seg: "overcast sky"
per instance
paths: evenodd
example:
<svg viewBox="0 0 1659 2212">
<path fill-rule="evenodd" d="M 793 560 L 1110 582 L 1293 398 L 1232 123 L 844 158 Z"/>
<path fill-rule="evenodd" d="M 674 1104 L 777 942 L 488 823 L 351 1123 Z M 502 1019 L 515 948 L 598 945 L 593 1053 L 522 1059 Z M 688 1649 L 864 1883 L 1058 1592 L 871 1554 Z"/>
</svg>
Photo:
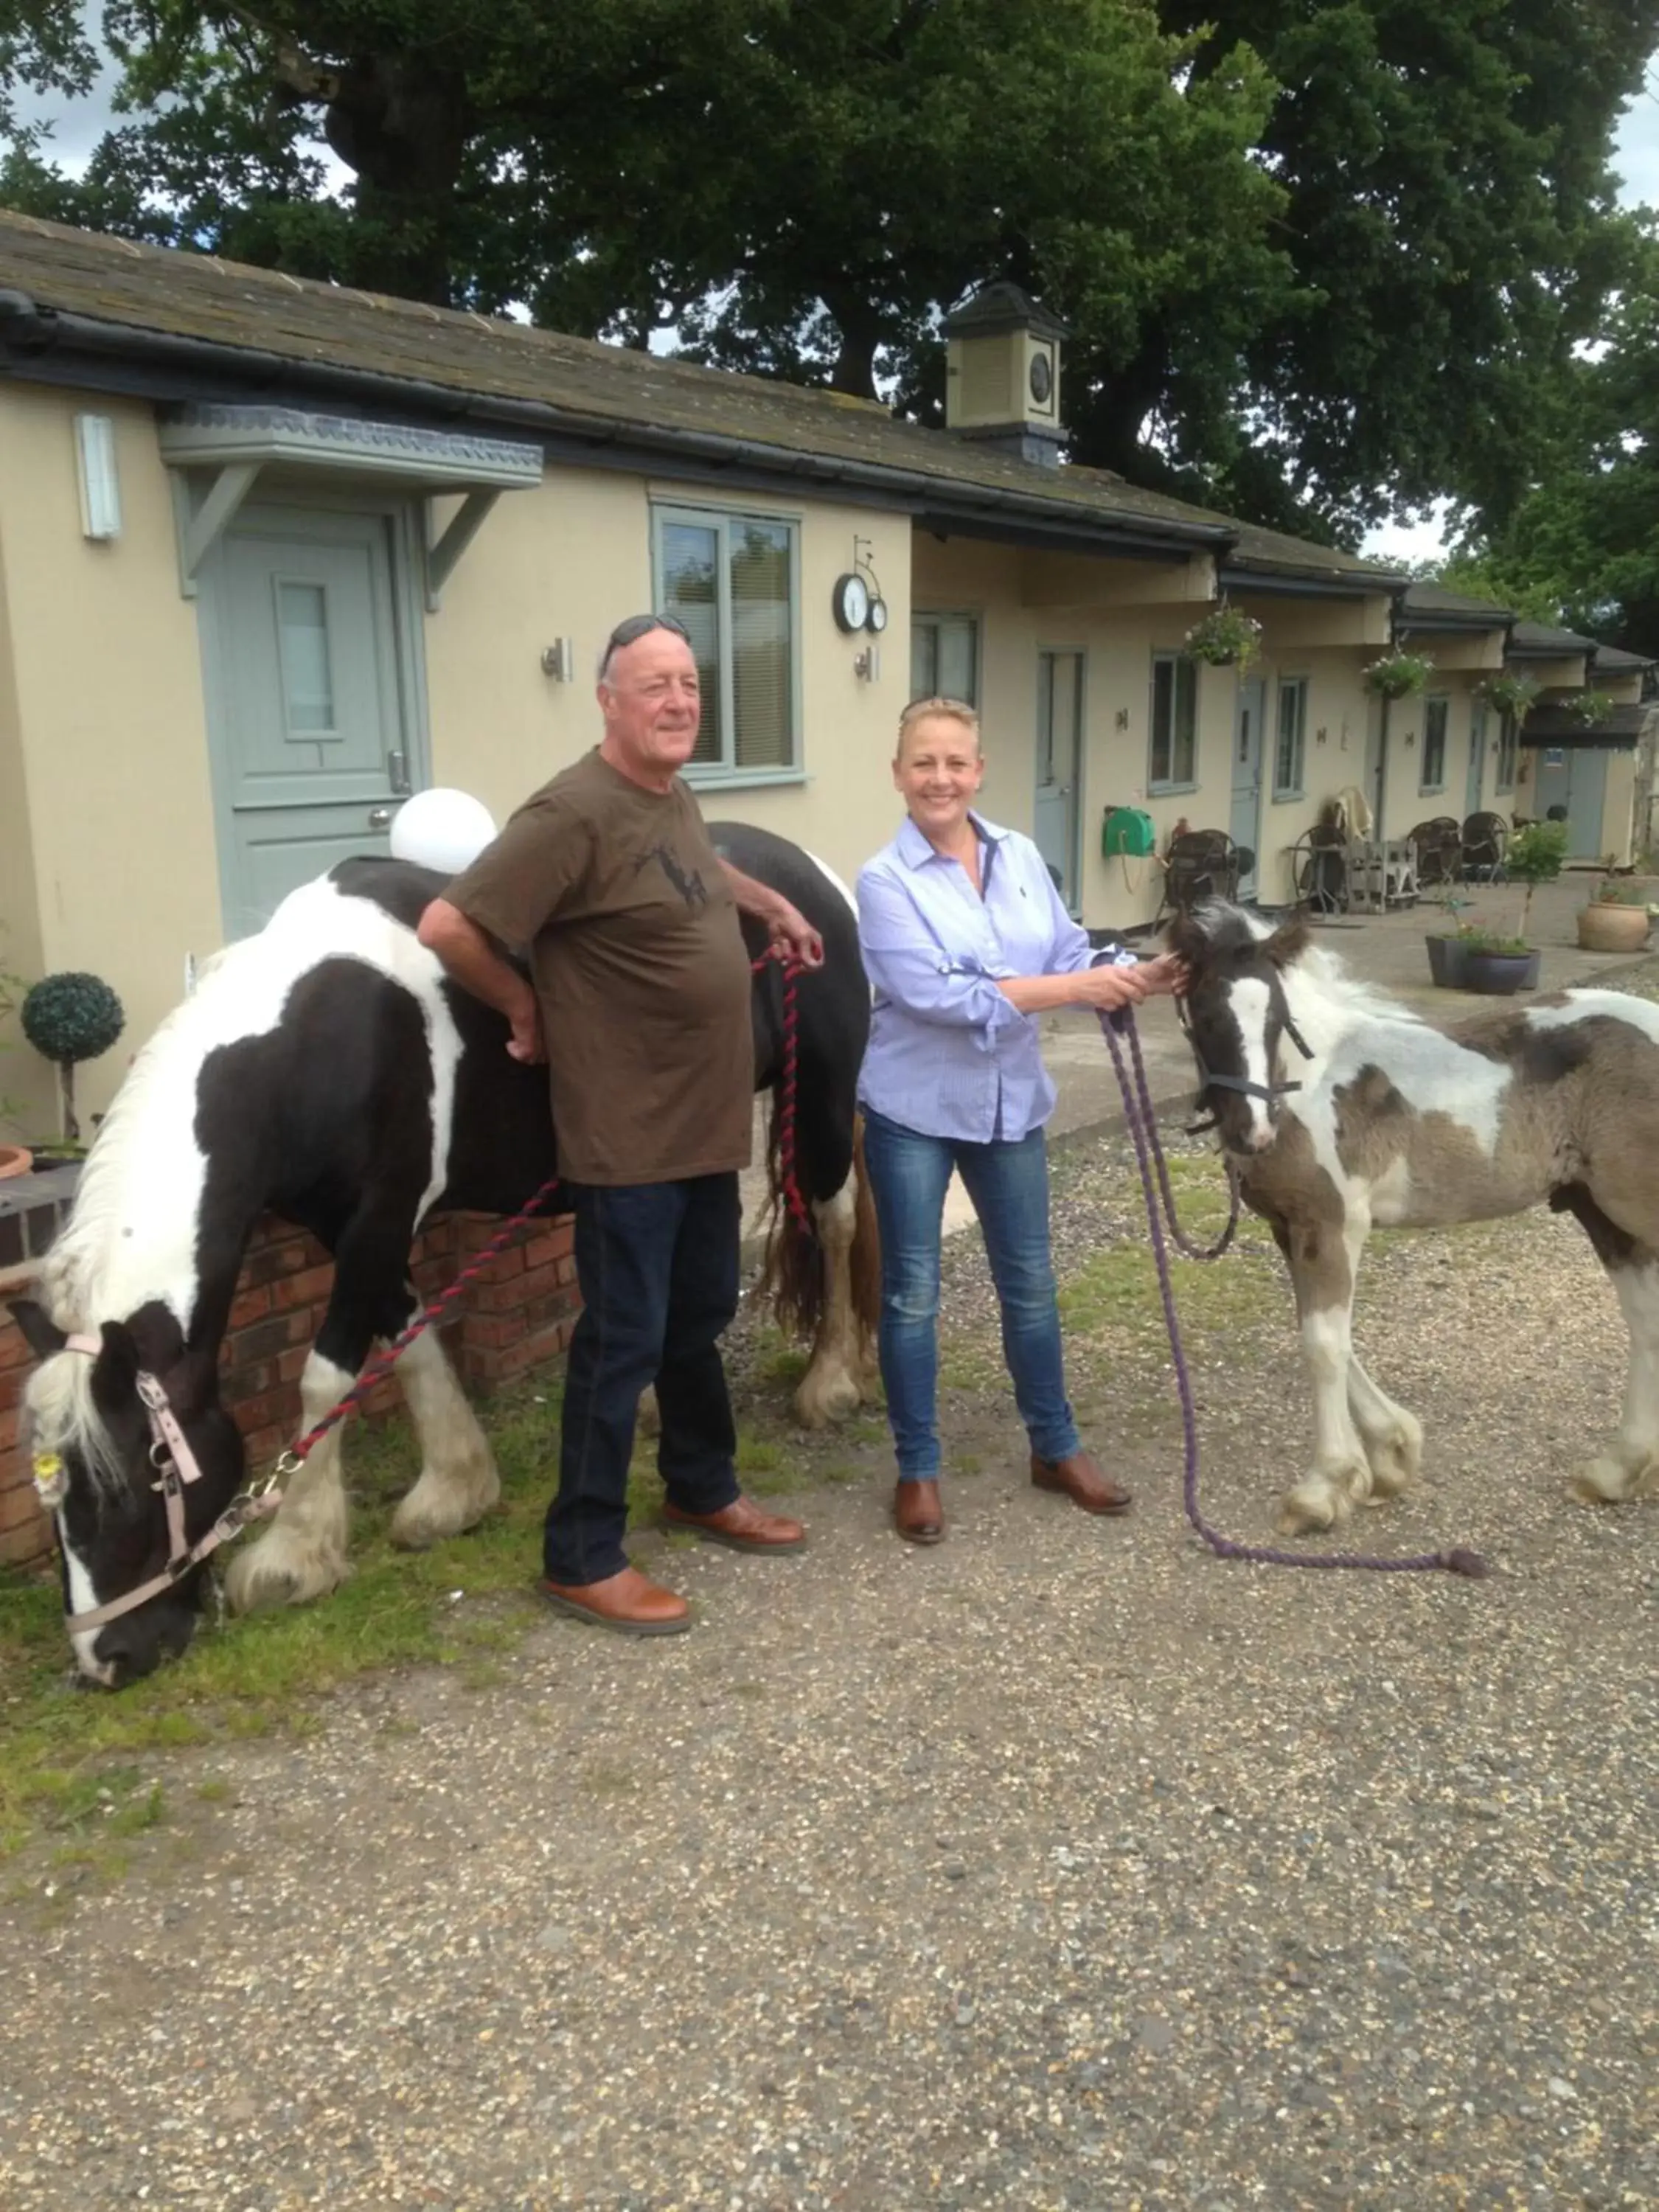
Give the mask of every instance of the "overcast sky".
<svg viewBox="0 0 1659 2212">
<path fill-rule="evenodd" d="M 1626 108 L 1616 136 L 1614 167 L 1620 181 L 1620 203 L 1659 207 L 1659 60 L 1650 67 L 1645 88 Z M 82 167 L 110 122 L 108 79 L 83 100 L 68 101 L 57 97 L 34 100 L 25 91 L 18 102 L 24 113 L 50 121 L 53 126 L 48 156 L 71 171 Z M 1390 559 L 1413 561 L 1436 557 L 1443 549 L 1441 521 L 1432 515 L 1416 525 L 1385 526 L 1367 539 L 1364 550 Z"/>
</svg>

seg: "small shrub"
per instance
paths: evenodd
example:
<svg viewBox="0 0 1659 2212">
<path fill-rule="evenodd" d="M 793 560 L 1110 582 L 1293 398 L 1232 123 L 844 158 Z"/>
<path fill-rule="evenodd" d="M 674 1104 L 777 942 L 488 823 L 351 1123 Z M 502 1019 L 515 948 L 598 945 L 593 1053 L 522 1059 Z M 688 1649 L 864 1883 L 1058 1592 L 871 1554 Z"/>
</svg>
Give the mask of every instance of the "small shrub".
<svg viewBox="0 0 1659 2212">
<path fill-rule="evenodd" d="M 79 1144 L 80 1132 L 74 1101 L 74 1069 L 77 1063 L 100 1056 L 118 1042 L 125 1024 L 124 1009 L 117 994 L 102 979 L 87 972 L 70 971 L 48 976 L 31 988 L 22 1000 L 19 1018 L 27 1042 L 58 1069 L 64 1134 L 70 1144 Z"/>
</svg>

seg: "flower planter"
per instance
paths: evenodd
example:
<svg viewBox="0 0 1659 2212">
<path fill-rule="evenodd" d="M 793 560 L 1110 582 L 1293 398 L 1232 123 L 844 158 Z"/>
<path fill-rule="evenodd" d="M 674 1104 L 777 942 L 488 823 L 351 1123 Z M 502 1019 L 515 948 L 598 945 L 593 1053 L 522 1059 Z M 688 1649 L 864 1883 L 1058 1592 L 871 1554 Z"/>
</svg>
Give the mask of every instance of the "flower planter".
<svg viewBox="0 0 1659 2212">
<path fill-rule="evenodd" d="M 16 1146 L 0 1144 L 0 1180 L 28 1173 L 33 1166 L 33 1157 L 27 1149 Z"/>
<path fill-rule="evenodd" d="M 1593 902 L 1579 911 L 1577 917 L 1577 937 L 1580 948 L 1595 951 L 1634 952 L 1645 945 L 1650 921 L 1645 906 L 1611 902 Z"/>
<path fill-rule="evenodd" d="M 1520 953 L 1502 953 L 1469 950 L 1466 952 L 1464 988 L 1472 993 L 1504 996 L 1537 987 L 1541 955 L 1536 951 Z"/>
<path fill-rule="evenodd" d="M 1468 947 L 1462 940 L 1455 936 L 1430 934 L 1425 937 L 1431 981 L 1436 986 L 1450 988 L 1466 988 Z"/>
</svg>

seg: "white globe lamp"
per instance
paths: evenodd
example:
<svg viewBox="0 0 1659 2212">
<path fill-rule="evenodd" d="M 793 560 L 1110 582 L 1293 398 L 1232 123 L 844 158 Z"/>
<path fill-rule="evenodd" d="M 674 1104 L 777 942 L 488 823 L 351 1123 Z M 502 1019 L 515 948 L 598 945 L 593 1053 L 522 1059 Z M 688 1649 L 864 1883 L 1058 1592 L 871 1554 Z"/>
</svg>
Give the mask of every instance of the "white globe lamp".
<svg viewBox="0 0 1659 2212">
<path fill-rule="evenodd" d="M 497 829 L 489 811 L 477 799 L 459 790 L 437 787 L 415 794 L 400 807 L 390 828 L 390 847 L 392 856 L 448 876 L 459 875 L 494 840 Z"/>
</svg>

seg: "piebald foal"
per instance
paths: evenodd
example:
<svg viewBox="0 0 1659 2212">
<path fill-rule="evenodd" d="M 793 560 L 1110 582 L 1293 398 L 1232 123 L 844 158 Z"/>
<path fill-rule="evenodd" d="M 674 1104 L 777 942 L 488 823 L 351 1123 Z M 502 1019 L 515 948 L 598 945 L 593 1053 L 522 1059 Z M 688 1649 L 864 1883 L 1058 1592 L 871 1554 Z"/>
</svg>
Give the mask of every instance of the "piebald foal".
<svg viewBox="0 0 1659 2212">
<path fill-rule="evenodd" d="M 1544 1202 L 1577 1216 L 1611 1279 L 1630 1332 L 1631 1353 L 1622 1419 L 1605 1449 L 1574 1470 L 1575 1491 L 1589 1501 L 1619 1502 L 1659 1490 L 1659 1007 L 1615 992 L 1573 990 L 1495 1010 L 1442 1030 L 1347 974 L 1297 921 L 1276 929 L 1234 906 L 1216 902 L 1176 921 L 1169 941 L 1190 968 L 1187 1015 L 1201 1091 L 1250 1207 L 1267 1221 L 1289 1264 L 1315 1405 L 1314 1463 L 1281 1500 L 1278 1527 L 1291 1534 L 1343 1524 L 1355 1504 L 1398 1494 L 1419 1474 L 1422 1426 L 1376 1384 L 1353 1354 L 1350 1316 L 1359 1258 L 1370 1228 L 1439 1226 L 1507 1215 Z"/>
</svg>

